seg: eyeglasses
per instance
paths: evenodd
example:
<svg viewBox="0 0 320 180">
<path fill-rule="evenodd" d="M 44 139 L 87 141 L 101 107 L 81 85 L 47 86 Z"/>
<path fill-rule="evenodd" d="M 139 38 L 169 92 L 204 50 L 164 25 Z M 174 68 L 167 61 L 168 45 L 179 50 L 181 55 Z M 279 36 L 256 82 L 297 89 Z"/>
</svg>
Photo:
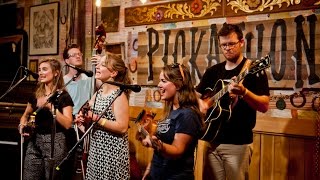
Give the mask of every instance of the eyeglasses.
<svg viewBox="0 0 320 180">
<path fill-rule="evenodd" d="M 74 57 L 78 56 L 82 57 L 84 55 L 81 53 L 72 53 L 74 54 L 69 54 L 69 57 Z"/>
<path fill-rule="evenodd" d="M 240 40 L 236 42 L 225 43 L 223 44 L 218 45 L 220 46 L 220 48 L 224 49 L 228 49 L 226 48 L 229 47 L 231 49 L 235 47 L 240 41 Z"/>
<path fill-rule="evenodd" d="M 184 73 L 182 67 L 183 66 L 178 63 L 173 63 L 172 65 L 171 63 L 171 68 L 175 68 L 179 67 L 180 73 L 182 77 L 182 80 L 186 79 L 185 78 Z"/>
</svg>

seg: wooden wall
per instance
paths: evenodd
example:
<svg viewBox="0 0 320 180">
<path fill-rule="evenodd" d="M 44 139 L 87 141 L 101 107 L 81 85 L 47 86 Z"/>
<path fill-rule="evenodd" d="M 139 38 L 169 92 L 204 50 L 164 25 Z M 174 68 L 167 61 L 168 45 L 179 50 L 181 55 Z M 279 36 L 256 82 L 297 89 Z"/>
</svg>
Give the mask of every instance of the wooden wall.
<svg viewBox="0 0 320 180">
<path fill-rule="evenodd" d="M 272 53 L 272 66 L 268 74 L 270 86 L 272 87 L 270 109 L 267 114 L 259 114 L 255 129 L 254 144 L 254 153 L 250 173 L 250 179 L 319 179 L 319 167 L 318 171 L 318 178 L 314 176 L 316 172 L 315 152 L 319 147 L 319 141 L 315 139 L 319 134 L 319 116 L 315 116 L 312 110 L 312 101 L 314 97 L 319 96 L 320 36 L 319 9 L 319 0 L 285 1 L 268 0 L 268 3 L 277 2 L 269 5 L 264 1 L 251 1 L 251 3 L 264 3 L 264 8 L 262 12 L 253 4 L 249 11 L 255 11 L 252 13 L 241 10 L 239 6 L 231 4 L 246 1 L 238 0 L 223 1 L 225 0 L 203 1 L 203 5 L 208 3 L 212 4 L 213 14 L 208 14 L 198 17 L 182 19 L 182 16 L 167 16 L 157 21 L 128 24 L 126 13 L 137 8 L 148 11 L 172 3 L 190 5 L 196 1 L 190 0 L 173 1 L 165 0 L 153 0 L 144 5 L 137 0 L 109 1 L 102 1 L 102 7 L 120 6 L 118 32 L 107 33 L 107 42 L 111 44 L 125 43 L 125 62 L 134 69 L 130 74 L 133 82 L 144 85 L 157 85 L 159 70 L 165 63 L 164 59 L 186 63 L 192 62 L 190 68 L 193 74 L 195 85 L 203 74 L 206 68 L 223 59 L 212 33 L 221 26 L 224 22 L 240 24 L 245 33 L 246 45 L 244 52 L 246 56 L 254 59 L 262 57 L 266 54 Z M 60 5 L 59 42 L 59 55 L 47 56 L 28 56 L 28 60 L 52 57 L 60 59 L 66 43 L 81 43 L 86 61 L 91 56 L 92 48 L 95 37 L 94 32 L 95 28 L 101 21 L 102 8 L 96 8 L 93 0 L 87 0 L 71 5 L 71 1 L 61 0 Z M 135 139 L 136 126 L 131 120 L 129 132 L 132 151 L 136 151 L 136 156 L 142 169 L 150 162 L 152 150 L 144 147 Z M 134 105 L 145 105 L 146 89 L 140 93 L 132 94 L 131 111 L 130 116 L 133 121 L 143 107 Z M 18 7 L 24 7 L 24 30 L 29 33 L 29 7 L 47 2 L 54 2 L 58 0 L 40 1 L 34 1 L 18 0 Z M 195 174 L 197 179 L 201 179 L 203 160 L 204 146 L 201 141 L 198 148 L 198 156 Z M 290 101 L 290 97 L 293 96 L 293 103 L 300 105 L 303 101 L 301 94 L 306 95 L 306 103 L 301 107 L 294 107 Z M 277 101 L 282 97 L 287 105 L 282 111 L 277 106 Z M 185 54 L 183 54 L 181 36 L 176 36 L 178 32 L 185 35 Z M 155 32 L 159 35 L 158 48 L 155 47 Z M 167 45 L 165 42 L 165 32 L 170 34 Z M 148 16 L 155 18 L 154 14 L 149 12 Z M 319 108 L 320 103 L 316 101 L 316 108 Z M 178 51 L 173 51 L 177 43 Z M 152 13 L 162 13 L 156 10 Z M 154 44 L 148 44 L 150 39 Z M 201 39 L 201 32 L 205 33 Z M 214 5 L 217 1 L 220 5 Z M 225 11 L 221 11 L 223 5 Z M 67 18 L 64 24 L 63 18 Z M 156 100 L 153 96 L 151 101 Z M 215 6 L 219 8 L 216 12 Z M 174 8 L 165 8 L 171 10 Z M 199 51 L 195 50 L 199 47 Z M 294 93 L 298 93 L 297 97 Z"/>
</svg>

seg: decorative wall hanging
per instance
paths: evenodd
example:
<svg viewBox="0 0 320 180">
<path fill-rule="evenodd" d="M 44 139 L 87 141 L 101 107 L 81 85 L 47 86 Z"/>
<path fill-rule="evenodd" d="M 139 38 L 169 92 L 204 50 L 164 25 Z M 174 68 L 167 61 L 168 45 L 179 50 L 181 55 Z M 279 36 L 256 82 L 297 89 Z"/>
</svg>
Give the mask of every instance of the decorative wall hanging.
<svg viewBox="0 0 320 180">
<path fill-rule="evenodd" d="M 190 1 L 183 1 L 166 3 L 155 5 L 143 6 L 139 7 L 127 8 L 125 10 L 125 26 L 131 26 L 147 24 L 152 24 L 172 22 L 191 20 L 202 19 L 214 18 L 218 17 L 222 17 L 222 13 L 221 0 L 196 0 Z"/>
<path fill-rule="evenodd" d="M 261 0 L 188 0 L 179 1 L 135 7 L 125 8 L 125 26 L 134 26 L 151 24 L 168 23 L 183 21 L 197 20 L 204 19 L 209 19 L 221 17 L 242 16 L 258 14 L 266 14 L 296 10 L 315 9 L 320 7 L 320 0 L 267 0 L 269 1 Z"/>
<path fill-rule="evenodd" d="M 225 16 L 232 16 L 247 15 L 251 14 L 272 13 L 290 11 L 297 10 L 312 9 L 319 8 L 319 0 L 267 0 L 269 1 L 261 0 L 226 0 L 227 3 L 226 6 Z"/>
<path fill-rule="evenodd" d="M 58 49 L 59 29 L 58 25 L 59 13 L 59 2 L 51 3 L 33 6 L 30 7 L 30 26 L 29 37 L 29 55 L 41 55 L 58 54 Z"/>
<path fill-rule="evenodd" d="M 276 107 L 280 110 L 284 110 L 286 107 L 286 103 L 283 97 L 281 95 L 281 98 L 280 96 L 276 102 Z"/>
</svg>

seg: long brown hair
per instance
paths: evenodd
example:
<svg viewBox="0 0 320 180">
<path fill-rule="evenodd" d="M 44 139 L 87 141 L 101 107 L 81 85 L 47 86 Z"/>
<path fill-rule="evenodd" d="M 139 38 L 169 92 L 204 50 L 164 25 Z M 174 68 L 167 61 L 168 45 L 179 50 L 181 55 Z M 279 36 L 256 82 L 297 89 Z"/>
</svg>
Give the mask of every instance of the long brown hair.
<svg viewBox="0 0 320 180">
<path fill-rule="evenodd" d="M 203 116 L 201 112 L 200 112 L 197 95 L 194 86 L 193 86 L 191 77 L 190 72 L 184 65 L 181 65 L 177 63 L 169 65 L 165 65 L 162 69 L 163 74 L 165 79 L 173 83 L 177 88 L 178 97 L 178 101 L 180 108 L 190 108 L 194 111 L 195 111 L 201 120 L 203 119 Z M 171 110 L 172 110 L 173 106 L 173 101 L 165 101 L 164 114 L 164 119 L 168 117 Z"/>
<path fill-rule="evenodd" d="M 61 76 L 61 64 L 58 60 L 54 59 L 45 59 L 40 61 L 39 66 L 43 63 L 49 63 L 50 66 L 52 70 L 52 73 L 57 73 L 58 75 L 54 77 L 52 81 L 53 87 L 52 92 L 56 91 L 58 89 L 64 89 L 64 82 L 62 77 Z M 38 82 L 38 87 L 35 93 L 36 98 L 38 98 L 45 95 L 45 84 L 40 82 Z"/>
</svg>

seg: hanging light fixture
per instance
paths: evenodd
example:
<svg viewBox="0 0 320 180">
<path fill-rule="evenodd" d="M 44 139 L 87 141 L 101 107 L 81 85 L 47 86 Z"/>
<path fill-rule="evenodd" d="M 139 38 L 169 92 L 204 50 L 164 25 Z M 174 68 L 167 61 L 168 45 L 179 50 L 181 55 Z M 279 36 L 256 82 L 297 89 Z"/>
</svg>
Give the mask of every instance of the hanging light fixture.
<svg viewBox="0 0 320 180">
<path fill-rule="evenodd" d="M 96 0 L 95 5 L 98 7 L 102 6 L 101 5 L 101 0 Z"/>
<path fill-rule="evenodd" d="M 140 0 L 140 1 L 142 4 L 146 3 L 147 0 Z"/>
</svg>

